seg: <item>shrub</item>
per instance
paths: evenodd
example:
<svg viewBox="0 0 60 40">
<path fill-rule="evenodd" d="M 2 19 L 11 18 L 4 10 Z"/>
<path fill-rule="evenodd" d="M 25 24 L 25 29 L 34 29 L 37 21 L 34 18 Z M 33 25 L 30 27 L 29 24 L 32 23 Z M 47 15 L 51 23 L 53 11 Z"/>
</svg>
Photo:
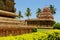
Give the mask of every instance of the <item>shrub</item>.
<svg viewBox="0 0 60 40">
<path fill-rule="evenodd" d="M 37 32 L 37 28 L 33 28 L 32 31 L 33 32 Z"/>
<path fill-rule="evenodd" d="M 53 29 L 60 29 L 60 23 L 56 23 L 53 25 Z"/>
</svg>

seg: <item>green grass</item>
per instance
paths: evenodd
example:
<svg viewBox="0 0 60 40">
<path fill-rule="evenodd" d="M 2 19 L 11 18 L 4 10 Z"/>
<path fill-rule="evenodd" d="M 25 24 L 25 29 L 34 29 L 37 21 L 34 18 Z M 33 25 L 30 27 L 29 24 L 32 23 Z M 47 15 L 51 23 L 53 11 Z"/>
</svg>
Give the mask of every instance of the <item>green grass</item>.
<svg viewBox="0 0 60 40">
<path fill-rule="evenodd" d="M 36 30 L 41 32 L 44 31 L 52 30 L 50 29 L 38 29 Z"/>
<path fill-rule="evenodd" d="M 59 29 L 37 29 L 37 32 L 45 32 L 50 31 L 57 30 Z"/>
<path fill-rule="evenodd" d="M 48 29 L 37 29 L 37 31 L 46 31 L 50 29 Z"/>
</svg>

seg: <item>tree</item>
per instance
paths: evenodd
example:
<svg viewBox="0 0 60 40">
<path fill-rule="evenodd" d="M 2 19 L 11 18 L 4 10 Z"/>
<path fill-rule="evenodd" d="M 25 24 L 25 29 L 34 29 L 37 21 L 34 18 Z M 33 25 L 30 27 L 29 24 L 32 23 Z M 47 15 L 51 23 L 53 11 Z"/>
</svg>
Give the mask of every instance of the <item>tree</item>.
<svg viewBox="0 0 60 40">
<path fill-rule="evenodd" d="M 28 17 L 28 20 L 30 15 L 31 17 L 31 12 L 30 8 L 27 8 L 25 15 Z"/>
<path fill-rule="evenodd" d="M 42 9 L 38 8 L 36 14 L 37 14 L 36 17 L 38 17 L 41 12 L 41 10 Z"/>
<path fill-rule="evenodd" d="M 52 14 L 56 14 L 56 7 L 55 9 L 53 5 L 50 5 L 49 7 L 51 11 Z"/>
<path fill-rule="evenodd" d="M 53 29 L 60 29 L 60 23 L 58 22 L 53 25 Z"/>
<path fill-rule="evenodd" d="M 21 15 L 21 11 L 19 11 L 19 15 L 18 18 L 23 18 L 22 13 Z"/>
</svg>

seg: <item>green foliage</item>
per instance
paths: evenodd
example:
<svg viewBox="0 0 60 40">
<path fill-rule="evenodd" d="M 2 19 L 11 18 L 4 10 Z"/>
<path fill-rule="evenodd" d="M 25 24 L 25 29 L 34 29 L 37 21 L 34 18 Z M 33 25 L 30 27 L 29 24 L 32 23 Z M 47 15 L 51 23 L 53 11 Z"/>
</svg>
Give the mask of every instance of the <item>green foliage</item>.
<svg viewBox="0 0 60 40">
<path fill-rule="evenodd" d="M 41 10 L 42 9 L 38 8 L 36 14 L 37 14 L 36 17 L 38 17 L 41 12 Z"/>
<path fill-rule="evenodd" d="M 55 23 L 53 27 L 53 29 L 60 29 L 60 23 Z"/>
<path fill-rule="evenodd" d="M 7 37 L 0 37 L 0 40 L 60 40 L 60 30 L 48 30 L 45 32 L 38 32 L 34 33 L 26 34 L 15 36 L 11 36 L 11 35 Z"/>
<path fill-rule="evenodd" d="M 37 32 L 37 28 L 33 28 L 32 31 L 33 32 Z"/>
<path fill-rule="evenodd" d="M 56 7 L 55 9 L 53 5 L 50 5 L 49 7 L 51 11 L 52 14 L 55 14 L 56 12 Z"/>
<path fill-rule="evenodd" d="M 30 15 L 31 17 L 31 12 L 30 8 L 27 8 L 25 15 L 29 18 Z"/>
<path fill-rule="evenodd" d="M 21 11 L 19 11 L 19 15 L 18 18 L 23 18 L 22 13 L 21 15 Z"/>
</svg>

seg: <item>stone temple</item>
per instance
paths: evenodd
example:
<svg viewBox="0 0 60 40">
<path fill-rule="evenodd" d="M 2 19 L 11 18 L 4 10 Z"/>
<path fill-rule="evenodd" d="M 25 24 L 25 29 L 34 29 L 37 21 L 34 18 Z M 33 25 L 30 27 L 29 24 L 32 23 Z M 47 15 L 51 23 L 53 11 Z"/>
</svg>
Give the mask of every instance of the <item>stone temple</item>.
<svg viewBox="0 0 60 40">
<path fill-rule="evenodd" d="M 51 29 L 54 23 L 55 23 L 54 18 L 52 15 L 51 10 L 47 7 L 45 7 L 42 11 L 37 19 L 32 19 L 26 20 L 27 24 L 27 25 L 38 26 L 38 28 L 46 28 Z"/>
<path fill-rule="evenodd" d="M 0 36 L 7 36 L 11 34 L 12 35 L 18 35 L 26 33 L 31 33 L 32 32 L 32 28 L 34 27 L 28 26 L 30 27 L 27 26 L 24 20 L 18 20 L 15 18 L 19 16 L 15 13 L 14 3 L 15 5 L 14 0 L 0 0 Z"/>
<path fill-rule="evenodd" d="M 45 28 L 45 27 L 49 28 L 52 27 L 55 22 L 54 21 L 54 17 L 52 15 L 51 10 L 47 7 L 46 6 L 40 14 L 38 18 L 39 21 L 40 19 L 40 24 L 41 28 Z"/>
<path fill-rule="evenodd" d="M 14 12 L 16 11 L 14 5 L 15 5 L 14 0 L 0 0 L 0 36 L 9 36 L 10 34 L 13 35 L 18 35 L 27 33 L 31 33 L 33 28 L 52 28 L 52 27 L 54 23 L 54 19 L 49 8 L 47 7 L 44 8 L 40 14 L 38 18 L 34 19 L 22 20 L 18 20 L 15 18 L 19 16 Z"/>
</svg>

